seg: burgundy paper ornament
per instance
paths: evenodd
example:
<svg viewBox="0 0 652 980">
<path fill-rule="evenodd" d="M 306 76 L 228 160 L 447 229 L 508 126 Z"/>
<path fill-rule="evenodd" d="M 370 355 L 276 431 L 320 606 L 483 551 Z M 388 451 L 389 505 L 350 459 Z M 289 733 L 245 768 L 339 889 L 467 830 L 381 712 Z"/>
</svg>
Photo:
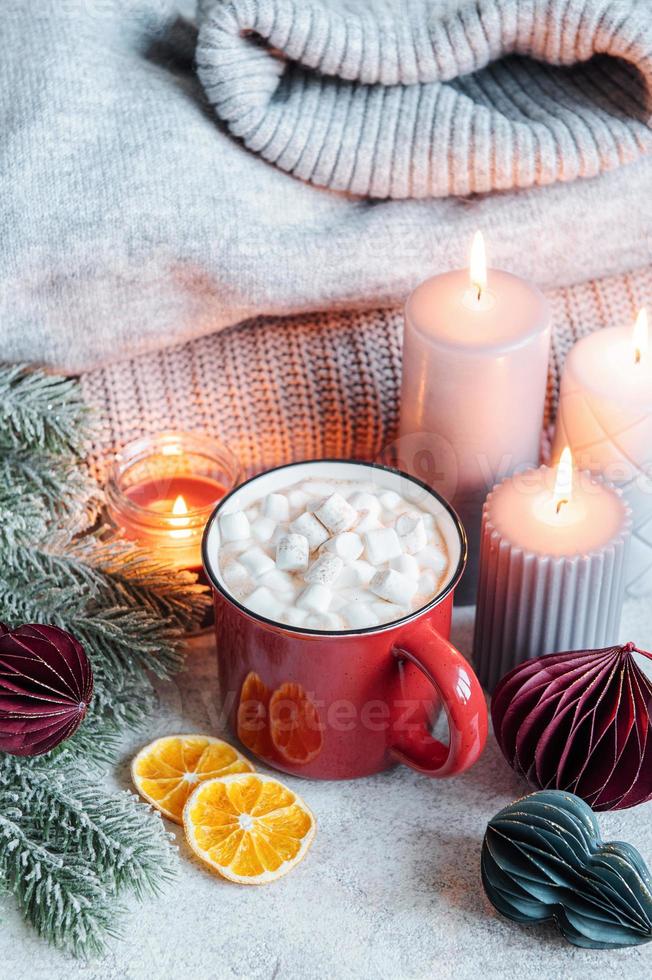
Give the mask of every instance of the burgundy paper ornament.
<svg viewBox="0 0 652 980">
<path fill-rule="evenodd" d="M 633 642 L 623 646 L 547 655 L 521 663 L 499 682 L 492 699 L 492 716 L 495 736 L 508 763 L 535 788 L 565 790 L 581 797 L 595 810 L 614 810 L 628 808 L 652 799 L 652 683 L 636 663 L 633 654 L 637 653 L 652 659 L 652 654 L 637 649 Z"/>
<path fill-rule="evenodd" d="M 80 643 L 68 633 L 56 627 L 29 624 L 10 630 L 0 623 L 0 751 L 19 756 L 37 756 L 50 751 L 75 732 L 85 717 L 93 692 L 93 678 L 90 663 Z"/>
</svg>

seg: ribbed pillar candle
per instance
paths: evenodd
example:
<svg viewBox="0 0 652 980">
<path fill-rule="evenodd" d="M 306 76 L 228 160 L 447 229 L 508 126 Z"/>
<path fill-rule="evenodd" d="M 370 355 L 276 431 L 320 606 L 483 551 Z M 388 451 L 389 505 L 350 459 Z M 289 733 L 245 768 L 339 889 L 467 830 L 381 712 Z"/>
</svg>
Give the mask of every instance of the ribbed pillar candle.
<svg viewBox="0 0 652 980">
<path fill-rule="evenodd" d="M 490 692 L 509 670 L 524 661 L 547 653 L 609 646 L 617 641 L 624 593 L 624 569 L 631 531 L 631 511 L 617 490 L 584 473 L 576 475 L 571 497 L 554 492 L 557 471 L 543 466 L 505 480 L 489 494 L 483 512 L 480 571 L 474 645 L 475 668 L 482 685 Z"/>
</svg>

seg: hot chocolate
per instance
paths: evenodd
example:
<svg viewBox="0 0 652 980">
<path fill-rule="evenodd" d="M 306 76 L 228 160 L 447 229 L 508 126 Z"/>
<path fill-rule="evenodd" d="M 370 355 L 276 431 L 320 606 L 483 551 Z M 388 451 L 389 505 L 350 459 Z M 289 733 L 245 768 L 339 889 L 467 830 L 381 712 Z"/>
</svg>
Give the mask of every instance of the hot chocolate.
<svg viewBox="0 0 652 980">
<path fill-rule="evenodd" d="M 398 620 L 424 606 L 439 593 L 448 576 L 450 563 L 445 542 L 435 517 L 395 491 L 367 482 L 305 479 L 259 497 L 244 510 L 233 510 L 220 516 L 219 568 L 224 584 L 238 602 L 262 617 L 295 627 L 329 631 L 366 629 Z"/>
</svg>

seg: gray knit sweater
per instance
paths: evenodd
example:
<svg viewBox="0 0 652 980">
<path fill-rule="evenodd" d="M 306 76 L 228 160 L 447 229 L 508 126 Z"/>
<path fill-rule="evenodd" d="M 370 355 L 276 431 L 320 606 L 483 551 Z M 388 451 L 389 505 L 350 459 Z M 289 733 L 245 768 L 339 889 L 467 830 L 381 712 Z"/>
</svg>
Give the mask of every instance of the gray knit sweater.
<svg viewBox="0 0 652 980">
<path fill-rule="evenodd" d="M 256 316 L 397 306 L 420 278 L 465 263 L 474 230 L 485 230 L 491 263 L 553 287 L 645 266 L 652 261 L 652 156 L 645 124 L 652 40 L 652 0 L 482 0 L 443 20 L 441 2 L 339 0 L 209 0 L 203 4 L 198 55 L 203 88 L 193 63 L 198 39 L 194 24 L 179 17 L 181 0 L 2 0 L 0 83 L 0 357 L 78 370 L 189 340 Z M 639 65 L 639 74 L 614 57 L 551 68 L 521 54 L 496 61 L 502 50 L 526 52 L 567 64 L 607 49 Z M 385 201 L 325 190 L 287 174 L 282 167 L 333 188 L 350 188 Z M 505 189 L 487 194 L 466 193 L 494 187 Z"/>
<path fill-rule="evenodd" d="M 377 198 L 461 195 L 591 176 L 632 160 L 652 148 L 652 12 L 649 0 L 342 0 L 203 0 L 198 58 L 199 74 L 218 115 L 247 147 L 283 169 L 316 184 Z"/>
</svg>

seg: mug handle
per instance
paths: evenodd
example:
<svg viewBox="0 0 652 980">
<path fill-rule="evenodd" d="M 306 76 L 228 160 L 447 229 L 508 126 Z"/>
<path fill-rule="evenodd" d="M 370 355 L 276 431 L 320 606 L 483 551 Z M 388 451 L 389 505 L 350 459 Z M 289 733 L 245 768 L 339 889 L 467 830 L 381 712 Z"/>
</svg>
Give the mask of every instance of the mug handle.
<svg viewBox="0 0 652 980">
<path fill-rule="evenodd" d="M 486 742 L 488 730 L 488 715 L 484 693 L 474 672 L 461 653 L 426 620 L 421 619 L 402 637 L 392 653 L 399 662 L 409 661 L 426 676 L 439 696 L 447 715 L 450 735 L 449 747 L 434 738 L 425 724 L 419 729 L 399 733 L 397 740 L 390 748 L 390 754 L 396 760 L 427 776 L 438 778 L 458 774 L 471 767 L 481 755 Z"/>
</svg>

